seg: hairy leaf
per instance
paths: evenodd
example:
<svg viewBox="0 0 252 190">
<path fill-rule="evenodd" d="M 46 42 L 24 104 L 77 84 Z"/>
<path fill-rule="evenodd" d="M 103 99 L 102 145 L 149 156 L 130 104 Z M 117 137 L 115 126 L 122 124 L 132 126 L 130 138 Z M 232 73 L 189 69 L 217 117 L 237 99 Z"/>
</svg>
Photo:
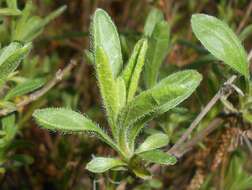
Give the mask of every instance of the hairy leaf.
<svg viewBox="0 0 252 190">
<path fill-rule="evenodd" d="M 167 135 L 162 133 L 156 133 L 158 134 L 154 134 L 148 137 L 138 148 L 135 152 L 137 154 L 138 154 L 148 151 L 152 150 L 166 146 L 169 142 L 169 139 Z"/>
<path fill-rule="evenodd" d="M 94 52 L 95 54 L 97 50 L 97 48 L 101 48 L 104 50 L 106 55 L 108 56 L 108 60 L 113 74 L 113 77 L 116 78 L 120 72 L 123 64 L 121 48 L 119 36 L 116 28 L 113 22 L 109 16 L 105 11 L 101 9 L 97 9 L 93 17 L 92 23 L 91 34 L 93 38 L 93 42 Z"/>
<path fill-rule="evenodd" d="M 86 169 L 94 173 L 102 173 L 114 168 L 119 167 L 126 166 L 126 164 L 120 160 L 114 158 L 102 157 L 95 157 L 86 165 Z"/>
<path fill-rule="evenodd" d="M 159 70 L 161 65 L 165 58 L 168 52 L 169 44 L 170 32 L 170 28 L 167 22 L 164 21 L 157 24 L 150 39 L 149 46 L 147 53 L 146 64 L 145 63 L 144 74 L 144 79 L 146 87 L 149 88 L 153 87 L 157 82 Z"/>
<path fill-rule="evenodd" d="M 248 63 L 247 59 L 247 55 L 244 48 L 238 38 L 232 30 L 223 22 L 215 17 L 203 14 L 196 14 L 192 16 L 191 22 L 193 31 L 197 37 L 209 52 L 229 66 L 247 78 L 249 77 Z"/>
<path fill-rule="evenodd" d="M 163 20 L 164 20 L 163 14 L 159 9 L 153 8 L 152 9 L 148 15 L 147 19 L 145 23 L 144 30 L 144 35 L 149 37 L 151 36 L 154 29 L 157 23 Z"/>
<path fill-rule="evenodd" d="M 147 40 L 145 39 L 141 39 L 135 46 L 132 55 L 130 58 L 128 63 L 122 75 L 124 79 L 126 85 L 127 95 L 127 102 L 133 99 L 134 96 L 136 92 L 139 81 L 140 75 L 141 72 L 145 61 L 145 57 L 148 45 L 147 44 Z"/>
<path fill-rule="evenodd" d="M 90 120 L 77 112 L 64 108 L 48 108 L 44 109 L 40 109 L 36 110 L 33 114 L 33 116 L 39 125 L 50 130 L 57 130 L 63 132 L 69 133 L 74 132 L 92 132 L 97 134 L 99 138 L 115 149 L 117 149 L 116 146 L 109 136 L 100 128 Z"/>
<path fill-rule="evenodd" d="M 5 97 L 4 98 L 5 100 L 9 100 L 17 96 L 21 96 L 31 92 L 43 86 L 45 82 L 45 80 L 40 78 L 36 79 L 31 79 L 24 82 L 20 84 L 19 84 L 9 91 Z"/>
<path fill-rule="evenodd" d="M 107 113 L 113 134 L 116 136 L 116 129 L 114 123 L 116 119 L 117 114 L 119 106 L 119 101 L 117 87 L 115 80 L 113 79 L 112 72 L 111 68 L 108 61 L 108 58 L 104 51 L 101 47 L 99 49 L 97 46 L 96 55 L 95 53 L 96 71 L 100 90 Z"/>
<path fill-rule="evenodd" d="M 159 150 L 154 150 L 150 151 L 144 152 L 138 155 L 144 160 L 152 163 L 167 165 L 174 165 L 177 161 L 176 157 L 173 156 L 168 154 L 169 153 L 165 153 Z"/>
<path fill-rule="evenodd" d="M 134 142 L 136 137 L 143 127 L 145 123 L 157 116 L 162 114 L 173 108 L 186 99 L 192 94 L 199 84 L 202 78 L 200 74 L 196 71 L 192 70 L 187 70 L 179 72 L 173 74 L 160 81 L 157 85 L 150 89 L 143 92 L 137 96 L 122 109 L 118 117 L 118 120 L 121 132 L 119 137 L 121 146 L 126 150 L 133 151 Z"/>
<path fill-rule="evenodd" d="M 197 71 L 191 70 L 187 70 L 179 72 L 173 74 L 160 81 L 157 85 L 150 89 L 143 92 L 137 96 L 126 106 L 123 109 L 120 115 L 120 119 L 123 121 L 122 126 L 127 126 L 131 125 L 137 121 L 144 118 L 144 117 L 149 115 L 158 113 L 159 114 L 166 112 L 180 103 L 189 97 L 195 90 L 201 81 L 202 77 Z"/>
</svg>

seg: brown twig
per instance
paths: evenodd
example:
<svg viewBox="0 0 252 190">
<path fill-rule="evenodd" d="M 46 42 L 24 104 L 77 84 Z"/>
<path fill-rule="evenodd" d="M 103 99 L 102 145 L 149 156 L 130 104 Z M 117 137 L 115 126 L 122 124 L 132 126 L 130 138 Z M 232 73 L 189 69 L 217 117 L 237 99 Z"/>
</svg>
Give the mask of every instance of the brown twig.
<svg viewBox="0 0 252 190">
<path fill-rule="evenodd" d="M 245 15 L 239 25 L 236 32 L 238 33 L 242 32 L 241 31 L 244 27 L 249 19 L 249 17 L 252 11 L 252 1 L 251 1 L 246 11 Z"/>
<path fill-rule="evenodd" d="M 32 93 L 25 99 L 17 104 L 16 105 L 14 108 L 8 108 L 0 110 L 0 117 L 16 111 L 24 107 L 32 102 L 37 100 L 39 98 L 44 95 L 51 89 L 59 82 L 63 79 L 65 75 L 69 73 L 76 65 L 77 64 L 76 61 L 72 60 L 71 60 L 70 64 L 62 70 L 61 69 L 57 71 L 54 78 L 50 81 L 42 88 L 39 90 Z"/>
<path fill-rule="evenodd" d="M 230 95 L 230 85 L 234 82 L 237 77 L 238 76 L 234 75 L 229 78 L 215 95 L 204 108 L 195 119 L 191 124 L 184 134 L 182 136 L 168 152 L 168 153 L 173 154 L 177 151 L 177 150 L 187 139 L 191 134 L 192 132 L 204 117 L 211 109 L 223 95 Z"/>
</svg>

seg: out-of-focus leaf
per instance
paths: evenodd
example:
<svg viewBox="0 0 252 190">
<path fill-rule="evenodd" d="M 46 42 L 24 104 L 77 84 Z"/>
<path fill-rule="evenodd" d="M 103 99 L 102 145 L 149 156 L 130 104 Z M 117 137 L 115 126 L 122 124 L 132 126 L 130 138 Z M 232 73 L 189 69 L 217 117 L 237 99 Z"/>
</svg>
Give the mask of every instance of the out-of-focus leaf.
<svg viewBox="0 0 252 190">
<path fill-rule="evenodd" d="M 17 96 L 21 96 L 31 92 L 43 86 L 45 82 L 45 80 L 40 78 L 36 79 L 31 79 L 24 82 L 20 84 L 19 84 L 8 92 L 4 99 L 7 100 L 9 100 Z"/>
<path fill-rule="evenodd" d="M 22 12 L 20 10 L 11 8 L 1 8 L 0 11 L 0 15 L 7 16 L 18 16 L 22 14 Z"/>
<path fill-rule="evenodd" d="M 31 48 L 31 44 L 21 45 L 20 43 L 14 42 L 9 45 L 10 46 L 5 47 L 1 53 L 0 58 L 0 85 L 4 82 L 7 76 L 14 71 L 15 71 L 21 61 L 30 50 Z"/>
<path fill-rule="evenodd" d="M 252 33 L 252 24 L 251 24 L 247 26 L 241 31 L 240 35 L 239 33 L 239 38 L 242 42 L 249 37 Z"/>
<path fill-rule="evenodd" d="M 191 21 L 193 31 L 197 37 L 209 52 L 239 73 L 243 75 L 247 78 L 249 77 L 248 63 L 247 59 L 247 55 L 244 48 L 238 38 L 232 30 L 223 22 L 215 17 L 203 14 L 193 14 Z"/>
<path fill-rule="evenodd" d="M 6 1 L 8 8 L 18 9 L 16 8 L 18 8 L 17 5 L 17 0 L 8 0 Z"/>
<path fill-rule="evenodd" d="M 122 75 L 125 82 L 127 94 L 127 102 L 128 102 L 133 99 L 134 96 L 136 92 L 139 81 L 140 75 L 145 61 L 145 57 L 147 50 L 148 45 L 146 39 L 143 39 L 139 41 L 138 42 L 135 46 L 133 52 L 125 69 Z"/>
<path fill-rule="evenodd" d="M 125 166 L 126 164 L 120 160 L 114 158 L 102 157 L 95 157 L 86 165 L 86 169 L 94 173 L 102 173 L 114 168 L 119 167 Z"/>
<path fill-rule="evenodd" d="M 147 53 L 146 64 L 145 63 L 144 76 L 145 84 L 147 88 L 151 88 L 152 87 L 156 84 L 160 67 L 166 56 L 168 52 L 169 44 L 170 32 L 170 28 L 167 22 L 164 21 L 157 24 L 156 25 L 150 39 L 149 46 Z"/>
<path fill-rule="evenodd" d="M 138 155 L 144 160 L 152 163 L 167 165 L 174 165 L 177 161 L 176 157 L 173 156 L 168 154 L 169 153 L 165 153 L 159 150 L 154 150 L 150 151 L 144 152 Z"/>
<path fill-rule="evenodd" d="M 101 9 L 97 9 L 93 17 L 91 30 L 91 34 L 93 39 L 92 43 L 93 43 L 94 52 L 96 55 L 97 48 L 102 48 L 107 56 L 114 79 L 117 77 L 121 70 L 123 64 L 121 48 L 119 36 L 116 28 L 113 22 L 109 16 L 105 11 Z"/>
<path fill-rule="evenodd" d="M 162 133 L 156 133 L 158 134 L 154 134 L 148 137 L 138 148 L 135 152 L 137 154 L 143 153 L 144 152 L 149 151 L 166 146 L 169 142 L 169 139 L 167 135 Z"/>
<path fill-rule="evenodd" d="M 144 35 L 149 37 L 151 36 L 154 29 L 157 23 L 163 20 L 164 19 L 163 14 L 159 9 L 153 8 L 152 9 L 148 15 L 147 19 L 145 23 L 144 30 Z"/>
<path fill-rule="evenodd" d="M 39 17 L 35 16 L 32 16 L 33 9 L 34 9 L 33 5 L 31 1 L 27 1 L 25 8 L 23 11 L 22 15 L 16 22 L 13 26 L 12 40 L 15 41 L 30 42 L 40 34 L 41 34 L 45 26 L 52 20 L 57 17 L 65 11 L 66 7 L 67 6 L 63 6 L 54 11 L 46 17 L 43 19 Z"/>
</svg>

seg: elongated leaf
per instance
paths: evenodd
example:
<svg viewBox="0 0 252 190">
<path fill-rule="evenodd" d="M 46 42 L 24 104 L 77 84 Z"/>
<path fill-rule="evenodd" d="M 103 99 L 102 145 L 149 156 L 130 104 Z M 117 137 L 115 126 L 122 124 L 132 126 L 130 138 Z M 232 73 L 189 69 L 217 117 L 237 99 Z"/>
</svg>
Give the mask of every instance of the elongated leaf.
<svg viewBox="0 0 252 190">
<path fill-rule="evenodd" d="M 199 84 L 202 78 L 200 74 L 196 71 L 192 70 L 188 70 L 179 72 L 173 74 L 160 81 L 157 85 L 150 89 L 143 92 L 137 96 L 122 109 L 118 117 L 118 120 L 121 132 L 119 137 L 120 141 L 120 146 L 129 151 L 133 151 L 134 143 L 135 138 L 144 126 L 144 124 L 155 117 L 164 113 L 173 108 L 189 97 L 195 90 Z"/>
<path fill-rule="evenodd" d="M 196 14 L 192 16 L 191 22 L 193 31 L 196 36 L 210 53 L 223 62 L 228 65 L 236 71 L 243 75 L 247 78 L 249 77 L 248 63 L 247 59 L 247 55 L 237 36 L 235 34 L 226 24 L 215 17 L 203 14 Z"/>
<path fill-rule="evenodd" d="M 150 89 L 143 92 L 137 96 L 126 106 L 124 107 L 122 111 L 119 119 L 123 120 L 122 126 L 128 126 L 143 118 L 151 114 L 157 113 L 161 114 L 165 112 L 174 107 L 189 97 L 195 90 L 199 84 L 202 78 L 200 74 L 196 71 L 192 70 L 187 70 L 179 72 L 173 74 L 160 81 L 157 85 Z"/>
<path fill-rule="evenodd" d="M 18 9 L 16 8 L 18 8 L 17 5 L 17 0 L 8 0 L 6 1 L 8 8 Z"/>
<path fill-rule="evenodd" d="M 93 40 L 94 54 L 97 50 L 97 48 L 103 48 L 105 52 L 105 53 L 108 57 L 109 62 L 113 75 L 114 78 L 116 78 L 120 72 L 123 64 L 121 48 L 119 36 L 116 28 L 113 22 L 109 16 L 105 11 L 101 9 L 97 9 L 94 14 L 92 24 L 91 33 Z"/>
<path fill-rule="evenodd" d="M 100 128 L 90 120 L 84 116 L 76 112 L 69 109 L 63 108 L 48 108 L 44 109 L 41 109 L 37 110 L 33 113 L 33 117 L 34 117 L 38 124 L 47 129 L 52 130 L 58 130 L 62 132 L 66 132 L 70 133 L 75 132 L 93 132 L 99 135 L 98 136 L 98 137 L 112 147 L 116 149 L 117 149 L 116 145 L 113 142 L 109 136 Z"/>
<path fill-rule="evenodd" d="M 145 60 L 145 56 L 147 51 L 148 44 L 147 46 L 147 40 L 145 39 L 141 39 L 143 40 L 139 40 L 137 44 L 135 46 L 131 57 L 130 58 L 128 63 L 122 75 L 124 79 L 126 85 L 127 95 L 127 102 L 131 100 L 134 96 L 136 92 L 138 85 L 141 71 L 142 71 Z"/>
<path fill-rule="evenodd" d="M 251 24 L 247 26 L 241 31 L 240 35 L 239 33 L 239 38 L 242 42 L 250 36 L 251 36 L 252 32 L 252 24 Z"/>
<path fill-rule="evenodd" d="M 17 96 L 21 96 L 31 92 L 43 86 L 45 82 L 45 80 L 43 79 L 31 79 L 29 80 L 28 80 L 20 84 L 19 84 L 8 92 L 8 93 L 5 97 L 4 99 L 7 100 L 9 100 Z"/>
<path fill-rule="evenodd" d="M 144 35 L 149 37 L 151 36 L 154 29 L 157 23 L 158 23 L 163 20 L 164 20 L 163 14 L 159 9 L 153 8 L 152 9 L 148 15 L 147 19 L 145 23 L 144 30 Z"/>
<path fill-rule="evenodd" d="M 112 130 L 112 131 L 115 137 L 116 135 L 116 129 L 114 125 L 114 122 L 116 119 L 117 114 L 119 106 L 119 100 L 118 96 L 117 87 L 115 80 L 113 79 L 112 72 L 111 68 L 109 64 L 107 55 L 105 53 L 102 48 L 97 48 L 95 56 L 96 67 L 96 71 L 100 90 L 107 113 Z"/>
<path fill-rule="evenodd" d="M 154 150 L 150 151 L 144 152 L 138 155 L 144 160 L 152 163 L 153 163 L 165 165 L 174 165 L 177 161 L 176 157 L 173 156 L 168 154 L 169 153 L 165 153 L 159 150 Z"/>
<path fill-rule="evenodd" d="M 94 173 L 102 173 L 114 168 L 119 167 L 126 166 L 126 164 L 120 160 L 114 158 L 100 157 L 95 157 L 86 165 L 86 169 Z"/>
<path fill-rule="evenodd" d="M 16 70 L 16 69 L 19 65 L 21 61 L 30 50 L 31 48 L 31 44 L 21 45 L 20 43 L 14 42 L 13 42 L 3 50 L 0 56 L 0 85 L 4 82 L 7 76 L 12 72 Z"/>
<path fill-rule="evenodd" d="M 135 153 L 137 154 L 152 150 L 166 146 L 169 142 L 169 139 L 167 135 L 162 133 L 156 133 L 158 134 L 154 134 L 148 137 L 138 148 Z"/>
<path fill-rule="evenodd" d="M 144 72 L 144 78 L 146 87 L 149 88 L 153 87 L 157 82 L 159 70 L 161 65 L 165 58 L 168 52 L 169 44 L 170 32 L 170 28 L 167 22 L 164 21 L 157 24 L 150 39 L 149 48 L 148 47 L 146 62 Z"/>
<path fill-rule="evenodd" d="M 0 11 L 0 15 L 7 16 L 17 16 L 22 14 L 22 12 L 20 10 L 11 8 L 1 8 Z"/>
<path fill-rule="evenodd" d="M 57 17 L 65 11 L 66 7 L 67 6 L 63 6 L 54 11 L 46 17 L 44 18 L 43 19 L 37 16 L 33 16 L 32 13 L 34 9 L 33 5 L 31 1 L 27 1 L 25 8 L 20 19 L 18 19 L 14 26 L 12 36 L 12 40 L 15 41 L 29 42 L 31 41 L 39 35 L 41 34 L 45 26 L 52 20 Z"/>
</svg>

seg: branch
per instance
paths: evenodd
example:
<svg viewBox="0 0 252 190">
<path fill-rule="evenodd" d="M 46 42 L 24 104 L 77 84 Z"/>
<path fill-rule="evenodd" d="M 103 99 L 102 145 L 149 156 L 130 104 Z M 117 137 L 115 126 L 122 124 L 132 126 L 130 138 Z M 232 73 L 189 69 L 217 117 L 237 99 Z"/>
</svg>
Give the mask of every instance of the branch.
<svg viewBox="0 0 252 190">
<path fill-rule="evenodd" d="M 252 2 L 251 0 L 250 4 L 249 4 L 247 9 L 245 15 L 239 25 L 237 30 L 237 34 L 238 32 L 239 34 L 244 27 L 249 19 L 250 15 L 252 11 Z"/>
<path fill-rule="evenodd" d="M 71 60 L 70 64 L 62 70 L 60 69 L 56 72 L 55 77 L 50 81 L 43 87 L 39 90 L 32 93 L 28 96 L 28 98 L 20 102 L 13 108 L 8 108 L 0 110 L 0 117 L 9 114 L 18 110 L 24 107 L 34 101 L 35 101 L 45 94 L 51 89 L 59 82 L 63 80 L 64 76 L 68 74 L 76 65 L 77 64 L 76 61 L 72 60 Z"/>
<path fill-rule="evenodd" d="M 184 134 L 182 136 L 168 152 L 168 153 L 173 154 L 177 151 L 178 147 L 180 147 L 187 139 L 191 134 L 192 132 L 204 117 L 211 109 L 217 102 L 223 95 L 229 96 L 231 93 L 230 89 L 231 91 L 230 85 L 234 82 L 237 77 L 238 76 L 234 75 L 227 80 L 215 95 L 204 108 L 195 119 L 191 124 Z"/>
</svg>

